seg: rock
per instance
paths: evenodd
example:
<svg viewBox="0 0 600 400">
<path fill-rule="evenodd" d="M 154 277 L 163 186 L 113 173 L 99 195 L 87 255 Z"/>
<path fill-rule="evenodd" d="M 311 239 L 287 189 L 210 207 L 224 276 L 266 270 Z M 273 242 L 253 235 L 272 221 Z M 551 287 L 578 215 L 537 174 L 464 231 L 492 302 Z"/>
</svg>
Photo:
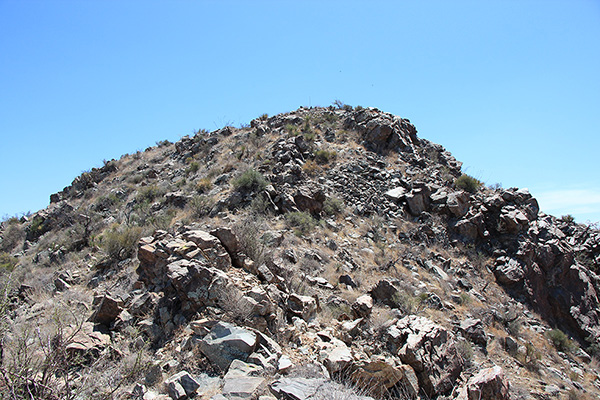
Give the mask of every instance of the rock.
<svg viewBox="0 0 600 400">
<path fill-rule="evenodd" d="M 462 191 L 449 194 L 446 201 L 446 205 L 451 214 L 458 218 L 462 217 L 466 214 L 470 207 L 469 197 L 467 193 Z"/>
<path fill-rule="evenodd" d="M 107 295 L 102 297 L 96 310 L 90 318 L 90 322 L 100 323 L 108 327 L 115 320 L 122 310 L 120 306 L 118 301 Z"/>
<path fill-rule="evenodd" d="M 291 315 L 299 317 L 308 322 L 316 316 L 317 309 L 317 305 L 315 299 L 311 297 L 294 294 L 290 294 L 287 301 L 288 311 Z"/>
<path fill-rule="evenodd" d="M 504 256 L 502 256 L 496 259 L 494 270 L 494 274 L 499 283 L 506 285 L 514 285 L 522 282 L 525 275 L 525 270 L 523 265 L 518 261 L 514 259 Z"/>
<path fill-rule="evenodd" d="M 340 275 L 339 279 L 338 277 L 338 282 L 342 284 L 344 284 L 352 288 L 357 288 L 357 285 L 350 275 L 344 274 L 345 275 Z"/>
<path fill-rule="evenodd" d="M 94 357 L 98 356 L 106 347 L 110 345 L 110 336 L 97 326 L 90 322 L 85 322 L 66 347 L 66 351 L 74 357 L 82 357 L 80 358 Z"/>
<path fill-rule="evenodd" d="M 182 371 L 165 380 L 165 382 L 168 392 L 172 399 L 177 400 L 185 399 L 189 396 L 192 396 L 196 391 L 200 385 L 187 371 Z"/>
<path fill-rule="evenodd" d="M 393 280 L 387 279 L 383 279 L 378 282 L 375 287 L 371 289 L 370 293 L 373 299 L 378 302 L 388 305 L 391 307 L 397 307 L 397 301 L 400 291 L 395 285 Z"/>
<path fill-rule="evenodd" d="M 204 231 L 198 230 L 190 230 L 183 233 L 183 238 L 196 244 L 203 252 L 201 253 L 203 257 L 209 261 L 212 266 L 223 271 L 228 269 L 232 263 L 231 258 L 226 250 L 223 246 L 218 238 Z"/>
<path fill-rule="evenodd" d="M 487 344 L 487 338 L 484 330 L 483 323 L 480 319 L 467 318 L 460 323 L 460 329 L 465 337 L 474 343 L 482 346 L 485 348 Z"/>
<path fill-rule="evenodd" d="M 284 355 L 279 358 L 277 372 L 280 373 L 286 373 L 293 365 L 293 364 L 289 357 L 285 355 Z"/>
<path fill-rule="evenodd" d="M 325 384 L 326 380 L 318 378 L 283 378 L 278 380 L 277 380 L 270 385 L 270 389 L 275 396 L 279 399 L 288 400 L 308 400 L 318 392 L 320 387 Z"/>
<path fill-rule="evenodd" d="M 353 360 L 352 353 L 345 343 L 337 339 L 332 339 L 332 340 L 325 349 L 323 349 L 320 356 L 324 365 L 327 369 L 331 377 L 336 376 L 340 373 L 348 373 L 347 369 L 349 368 Z"/>
<path fill-rule="evenodd" d="M 356 318 L 364 318 L 369 316 L 372 310 L 373 306 L 373 299 L 368 293 L 357 298 L 352 305 L 352 309 L 353 313 Z"/>
<path fill-rule="evenodd" d="M 225 322 L 218 322 L 204 338 L 199 343 L 200 349 L 205 356 L 222 370 L 227 370 L 233 360 L 238 359 L 244 361 L 253 353 L 258 343 L 258 339 L 256 334 L 250 331 Z"/>
<path fill-rule="evenodd" d="M 384 196 L 393 201 L 397 202 L 401 201 L 404 197 L 406 193 L 406 189 L 402 187 L 397 187 L 399 188 L 391 189 L 384 193 Z"/>
<path fill-rule="evenodd" d="M 243 268 L 244 264 L 245 256 L 242 251 L 242 248 L 237 237 L 231 228 L 227 227 L 220 227 L 213 230 L 209 233 L 218 238 L 223 246 L 231 257 L 233 265 L 239 268 Z"/>
<path fill-rule="evenodd" d="M 307 188 L 303 187 L 299 188 L 293 196 L 294 202 L 300 211 L 305 211 L 310 213 L 314 215 L 319 215 L 323 209 L 323 204 L 327 197 L 326 196 L 323 191 L 319 189 L 315 190 L 311 190 Z"/>
<path fill-rule="evenodd" d="M 183 299 L 187 300 L 187 304 L 183 306 L 193 311 L 199 307 L 216 303 L 224 296 L 229 279 L 229 277 L 221 270 L 204 265 L 195 260 L 180 260 L 172 263 L 167 266 L 167 276 L 175 289 Z"/>
<path fill-rule="evenodd" d="M 229 379 L 225 378 L 222 390 L 223 395 L 229 398 L 234 397 L 245 399 L 255 398 L 255 396 L 259 389 L 263 386 L 266 381 L 263 377 L 242 376 Z"/>
<path fill-rule="evenodd" d="M 419 391 L 417 376 L 411 367 L 406 365 L 395 367 L 384 361 L 374 361 L 361 364 L 355 366 L 350 378 L 354 385 L 367 394 L 380 398 L 387 398 L 391 396 L 395 389 L 410 399 L 415 399 Z"/>
<path fill-rule="evenodd" d="M 403 318 L 388 329 L 388 344 L 393 349 L 399 349 L 398 354 L 403 363 L 410 365 L 417 374 L 420 385 L 428 396 L 432 397 L 449 393 L 452 389 L 463 368 L 463 361 L 458 352 L 455 339 L 451 333 L 442 327 L 423 317 L 410 315 Z"/>
<path fill-rule="evenodd" d="M 506 400 L 510 399 L 509 390 L 509 384 L 504 375 L 502 368 L 498 366 L 494 366 L 494 367 L 481 370 L 477 374 L 470 378 L 466 385 L 461 391 L 458 397 L 458 400 Z"/>
</svg>

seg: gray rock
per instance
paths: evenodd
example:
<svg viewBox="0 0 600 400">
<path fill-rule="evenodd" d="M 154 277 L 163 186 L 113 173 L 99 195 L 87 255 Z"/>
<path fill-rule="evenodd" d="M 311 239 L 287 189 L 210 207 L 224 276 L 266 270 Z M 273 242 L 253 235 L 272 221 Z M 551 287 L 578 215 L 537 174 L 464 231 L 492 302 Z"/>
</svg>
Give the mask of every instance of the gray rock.
<svg viewBox="0 0 600 400">
<path fill-rule="evenodd" d="M 301 318 L 308 322 L 316 316 L 317 308 L 316 302 L 314 298 L 308 296 L 304 296 L 296 294 L 290 294 L 287 301 L 288 311 L 292 316 L 296 316 Z"/>
<path fill-rule="evenodd" d="M 483 323 L 480 319 L 467 318 L 460 323 L 460 329 L 465 337 L 474 343 L 486 347 L 487 343 L 487 337 L 484 330 Z"/>
<path fill-rule="evenodd" d="M 321 386 L 327 381 L 325 379 L 313 378 L 282 378 L 272 383 L 270 386 L 271 391 L 278 399 L 289 400 L 307 400 L 316 394 Z"/>
<path fill-rule="evenodd" d="M 233 396 L 244 399 L 254 398 L 258 390 L 263 386 L 266 381 L 264 377 L 240 376 L 234 378 L 224 379 L 224 384 L 222 390 L 223 395 L 231 398 Z"/>
<path fill-rule="evenodd" d="M 357 298 L 352 305 L 352 311 L 356 318 L 363 318 L 368 317 L 371 313 L 373 306 L 373 299 L 368 293 Z"/>
<path fill-rule="evenodd" d="M 451 332 L 423 317 L 410 315 L 403 318 L 388 329 L 388 342 L 394 348 L 399 348 L 398 354 L 403 363 L 410 365 L 415 371 L 419 379 L 419 383 L 427 395 L 431 397 L 449 393 L 452 389 L 463 368 L 464 362 L 458 353 L 455 339 Z"/>
<path fill-rule="evenodd" d="M 201 385 L 186 371 L 182 371 L 165 380 L 165 384 L 170 396 L 175 400 L 181 400 L 193 395 L 199 387 Z"/>
<path fill-rule="evenodd" d="M 199 343 L 200 349 L 209 359 L 213 363 L 223 370 L 227 370 L 233 360 L 238 359 L 244 361 L 253 353 L 258 343 L 257 335 L 253 332 L 225 322 L 218 322 L 211 330 Z"/>
<path fill-rule="evenodd" d="M 509 384 L 504 375 L 502 368 L 498 366 L 494 366 L 494 367 L 481 370 L 477 374 L 470 378 L 465 387 L 460 392 L 457 400 L 506 400 L 510 399 L 509 390 Z"/>
</svg>

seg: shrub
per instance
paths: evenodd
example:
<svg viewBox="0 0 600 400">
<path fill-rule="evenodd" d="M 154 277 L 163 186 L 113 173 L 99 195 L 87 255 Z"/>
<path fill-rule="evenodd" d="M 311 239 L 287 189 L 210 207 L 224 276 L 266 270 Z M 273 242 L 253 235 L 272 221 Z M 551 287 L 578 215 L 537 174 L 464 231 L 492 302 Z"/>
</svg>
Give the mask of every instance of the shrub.
<svg viewBox="0 0 600 400">
<path fill-rule="evenodd" d="M 545 333 L 547 337 L 558 351 L 566 352 L 570 352 L 575 350 L 576 346 L 574 342 L 568 338 L 568 337 L 564 332 L 559 329 L 553 329 Z"/>
<path fill-rule="evenodd" d="M 5 252 L 0 252 L 0 275 L 4 273 L 5 272 L 9 272 L 13 270 L 17 263 L 18 262 L 16 258 Z"/>
<path fill-rule="evenodd" d="M 459 178 L 456 179 L 455 184 L 456 187 L 471 193 L 475 193 L 482 185 L 483 183 L 477 179 L 466 174 L 462 174 Z"/>
<path fill-rule="evenodd" d="M 315 161 L 319 164 L 326 164 L 330 162 L 331 161 L 335 160 L 337 153 L 334 151 L 321 150 L 317 150 L 315 153 Z"/>
<path fill-rule="evenodd" d="M 185 172 L 186 174 L 187 175 L 196 173 L 199 169 L 200 168 L 200 164 L 196 161 L 191 161 Z"/>
<path fill-rule="evenodd" d="M 207 196 L 203 195 L 196 195 L 186 204 L 193 213 L 195 217 L 202 217 L 209 214 L 212 208 L 213 204 L 212 199 Z"/>
<path fill-rule="evenodd" d="M 165 194 L 165 190 L 155 185 L 151 185 L 143 187 L 139 191 L 137 197 L 138 202 L 142 203 L 147 202 L 152 202 L 157 198 L 162 196 Z"/>
<path fill-rule="evenodd" d="M 563 222 L 571 223 L 575 221 L 575 219 L 571 214 L 567 214 L 560 217 L 560 220 Z"/>
<path fill-rule="evenodd" d="M 302 166 L 302 168 L 303 172 L 309 176 L 313 176 L 320 172 L 322 170 L 321 169 L 315 161 L 311 160 L 307 160 Z"/>
<path fill-rule="evenodd" d="M 206 177 L 201 179 L 196 183 L 196 191 L 201 194 L 206 193 L 212 189 L 212 182 L 210 178 Z"/>
<path fill-rule="evenodd" d="M 294 231 L 298 236 L 309 233 L 315 226 L 316 222 L 310 213 L 297 211 L 299 212 L 293 212 L 286 214 L 286 220 L 289 226 L 295 228 Z"/>
<path fill-rule="evenodd" d="M 329 197 L 324 201 L 323 206 L 323 213 L 328 216 L 332 216 L 340 214 L 344 209 L 344 205 L 343 201 L 337 198 L 331 197 Z"/>
<path fill-rule="evenodd" d="M 7 222 L 9 226 L 6 226 L 4 231 L 0 240 L 0 251 L 10 252 L 20 243 L 24 241 L 25 237 L 25 232 L 22 226 L 18 221 L 15 224 L 12 219 Z"/>
<path fill-rule="evenodd" d="M 124 260 L 132 256 L 136 249 L 137 244 L 142 235 L 142 228 L 137 226 L 120 226 L 115 224 L 103 233 L 99 239 L 100 245 L 111 259 L 114 261 L 119 261 Z"/>
<path fill-rule="evenodd" d="M 235 190 L 242 191 L 252 192 L 261 191 L 265 189 L 268 184 L 268 182 L 263 175 L 253 169 L 249 169 L 235 179 L 232 183 Z"/>
</svg>

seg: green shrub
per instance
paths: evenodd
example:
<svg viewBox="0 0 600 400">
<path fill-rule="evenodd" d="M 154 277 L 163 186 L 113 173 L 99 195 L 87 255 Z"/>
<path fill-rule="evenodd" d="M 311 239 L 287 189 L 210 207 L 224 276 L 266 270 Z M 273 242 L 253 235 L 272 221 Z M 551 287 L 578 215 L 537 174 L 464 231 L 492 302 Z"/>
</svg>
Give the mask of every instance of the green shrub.
<svg viewBox="0 0 600 400">
<path fill-rule="evenodd" d="M 563 222 L 571 223 L 575 221 L 575 219 L 571 214 L 567 214 L 560 217 L 560 220 Z"/>
<path fill-rule="evenodd" d="M 545 333 L 547 337 L 558 351 L 566 352 L 570 352 L 576 350 L 576 344 L 571 340 L 568 337 L 564 332 L 559 329 L 553 329 Z"/>
<path fill-rule="evenodd" d="M 337 153 L 334 151 L 321 150 L 317 150 L 315 153 L 315 161 L 319 164 L 326 164 L 330 162 L 331 161 L 335 160 Z"/>
<path fill-rule="evenodd" d="M 186 204 L 192 212 L 195 217 L 202 217 L 208 215 L 212 209 L 213 203 L 212 199 L 207 196 L 203 195 L 196 195 Z"/>
<path fill-rule="evenodd" d="M 196 191 L 200 194 L 206 193 L 212 189 L 212 182 L 210 178 L 206 177 L 201 179 L 196 183 Z"/>
<path fill-rule="evenodd" d="M 143 187 L 139 191 L 137 197 L 137 201 L 141 203 L 150 202 L 154 201 L 155 199 L 164 195 L 165 194 L 165 190 L 155 185 L 151 185 Z"/>
<path fill-rule="evenodd" d="M 481 187 L 483 183 L 477 179 L 466 174 L 462 174 L 459 178 L 456 179 L 455 184 L 456 187 L 471 193 L 475 193 Z"/>
<path fill-rule="evenodd" d="M 337 198 L 332 197 L 328 197 L 324 202 L 323 205 L 323 214 L 328 216 L 332 216 L 340 214 L 344 209 L 344 205 L 343 201 Z"/>
<path fill-rule="evenodd" d="M 5 272 L 9 272 L 13 270 L 16 265 L 18 261 L 16 258 L 5 252 L 0 252 L 0 275 L 4 273 Z"/>
<path fill-rule="evenodd" d="M 200 168 L 200 164 L 196 161 L 191 161 L 185 172 L 186 174 L 187 175 L 196 173 L 199 169 Z"/>
<path fill-rule="evenodd" d="M 104 232 L 99 239 L 100 245 L 111 259 L 115 261 L 119 261 L 124 260 L 132 256 L 136 250 L 137 244 L 142 235 L 142 228 L 138 226 L 122 226 L 114 225 Z"/>
<path fill-rule="evenodd" d="M 255 192 L 264 190 L 268 184 L 268 182 L 261 173 L 252 169 L 249 169 L 235 179 L 234 179 L 232 183 L 235 190 L 242 191 L 251 192 Z"/>
<path fill-rule="evenodd" d="M 285 218 L 289 226 L 293 228 L 295 232 L 298 236 L 309 233 L 316 226 L 316 222 L 310 213 L 297 211 L 299 212 L 293 212 L 286 214 Z"/>
</svg>

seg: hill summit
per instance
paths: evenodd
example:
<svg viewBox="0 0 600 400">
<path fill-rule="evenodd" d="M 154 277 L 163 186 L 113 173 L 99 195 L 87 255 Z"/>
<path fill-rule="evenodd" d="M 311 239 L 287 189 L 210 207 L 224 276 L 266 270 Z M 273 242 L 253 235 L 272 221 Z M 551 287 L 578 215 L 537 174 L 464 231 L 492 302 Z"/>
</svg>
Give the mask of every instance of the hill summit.
<svg viewBox="0 0 600 400">
<path fill-rule="evenodd" d="M 26 217 L 3 220 L 0 233 L 1 301 L 0 394 L 6 399 L 312 399 L 593 399 L 600 395 L 599 345 L 600 233 L 597 228 L 543 214 L 527 189 L 490 187 L 461 171 L 461 163 L 441 146 L 419 137 L 410 121 L 378 109 L 342 105 L 306 108 L 270 117 L 266 114 L 237 129 L 229 126 L 210 132 L 202 130 L 175 143 L 166 141 L 85 172 L 59 193 L 51 195 L 49 207 Z"/>
</svg>

